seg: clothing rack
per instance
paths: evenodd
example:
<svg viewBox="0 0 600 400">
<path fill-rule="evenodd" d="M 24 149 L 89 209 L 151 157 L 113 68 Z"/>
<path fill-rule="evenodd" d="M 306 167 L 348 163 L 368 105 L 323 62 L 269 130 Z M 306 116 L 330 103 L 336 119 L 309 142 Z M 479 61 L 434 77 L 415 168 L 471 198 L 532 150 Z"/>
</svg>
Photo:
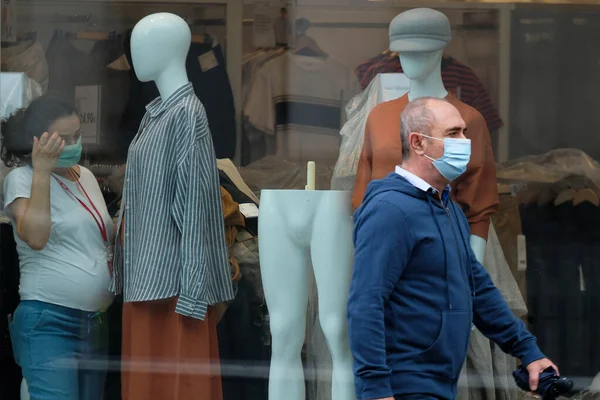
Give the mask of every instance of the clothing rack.
<svg viewBox="0 0 600 400">
<path fill-rule="evenodd" d="M 389 29 L 389 22 L 360 22 L 354 21 L 346 22 L 324 21 L 309 21 L 309 25 L 306 28 L 316 27 L 321 28 L 350 28 L 373 29 Z M 495 30 L 499 28 L 495 25 L 490 25 L 486 24 L 474 25 L 457 24 L 452 26 L 452 29 L 457 30 Z M 251 26 L 255 22 L 253 18 L 243 19 L 243 24 L 246 26 Z"/>
<path fill-rule="evenodd" d="M 67 38 L 77 40 L 105 41 L 110 40 L 116 37 L 116 32 L 87 31 L 81 31 L 79 32 L 65 32 Z"/>
</svg>

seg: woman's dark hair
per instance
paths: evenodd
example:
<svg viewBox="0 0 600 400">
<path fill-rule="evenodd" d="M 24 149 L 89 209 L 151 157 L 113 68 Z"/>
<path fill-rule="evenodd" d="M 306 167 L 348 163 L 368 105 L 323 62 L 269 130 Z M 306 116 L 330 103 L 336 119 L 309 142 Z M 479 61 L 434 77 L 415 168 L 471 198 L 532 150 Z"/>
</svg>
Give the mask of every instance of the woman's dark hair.
<svg viewBox="0 0 600 400">
<path fill-rule="evenodd" d="M 0 158 L 8 168 L 30 162 L 30 156 L 33 144 L 33 138 L 42 136 L 56 120 L 77 114 L 77 110 L 71 104 L 56 96 L 51 94 L 46 94 L 31 102 L 29 106 L 25 109 L 19 109 L 7 118 L 1 121 L 0 128 L 1 141 L 0 150 Z"/>
</svg>

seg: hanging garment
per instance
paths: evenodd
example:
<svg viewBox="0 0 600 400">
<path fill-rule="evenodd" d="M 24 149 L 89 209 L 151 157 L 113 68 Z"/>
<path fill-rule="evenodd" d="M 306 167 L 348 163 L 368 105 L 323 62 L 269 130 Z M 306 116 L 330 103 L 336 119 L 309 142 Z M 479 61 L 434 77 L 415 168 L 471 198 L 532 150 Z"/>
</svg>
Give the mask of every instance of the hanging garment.
<svg viewBox="0 0 600 400">
<path fill-rule="evenodd" d="M 239 205 L 235 202 L 230 194 L 221 185 L 220 189 L 221 193 L 221 199 L 223 214 L 225 225 L 225 238 L 228 251 L 229 262 L 232 270 L 232 281 L 237 282 L 241 277 L 239 264 L 233 253 L 238 230 L 245 227 L 245 222 L 244 217 L 239 210 Z"/>
<path fill-rule="evenodd" d="M 76 48 L 72 42 L 68 33 L 59 30 L 55 30 L 46 51 L 46 58 L 48 63 L 49 73 L 49 78 L 48 91 L 61 96 L 66 100 L 75 104 L 75 87 L 81 85 L 95 85 L 99 84 L 100 71 L 111 61 L 106 59 L 104 63 L 97 63 L 95 58 L 88 53 L 82 51 Z"/>
<path fill-rule="evenodd" d="M 536 10 L 529 6 L 514 10 L 511 27 L 510 86 L 510 148 L 508 158 L 514 158 L 532 154 L 540 154 L 557 148 L 576 148 L 584 150 L 594 158 L 600 159 L 600 143 L 594 134 L 600 127 L 600 114 L 597 94 L 600 90 L 600 77 L 597 71 L 599 52 L 596 39 L 600 33 L 600 21 L 597 13 L 551 7 Z M 584 98 L 589 100 L 577 105 L 572 98 Z M 570 62 L 577 56 L 577 63 Z"/>
<path fill-rule="evenodd" d="M 537 338 L 540 346 L 551 360 L 558 364 L 562 375 L 579 378 L 577 384 L 579 390 L 588 386 L 598 371 L 598 360 L 600 360 L 600 324 L 597 317 L 600 309 L 600 233 L 597 229 L 600 224 L 600 209 L 589 203 L 583 203 L 577 206 L 569 202 L 557 206 L 551 204 L 541 207 L 533 206 L 522 206 L 520 210 L 523 232 L 526 238 L 528 318 L 531 331 Z"/>
<path fill-rule="evenodd" d="M 2 71 L 7 72 L 23 72 L 31 79 L 39 84 L 44 92 L 48 91 L 49 81 L 49 67 L 42 46 L 37 42 L 31 40 L 27 40 L 11 46 L 3 46 L 1 50 L 2 55 L 1 66 Z"/>
<path fill-rule="evenodd" d="M 491 216 L 492 221 L 496 229 L 504 254 L 513 276 L 518 276 L 518 260 L 517 237 L 522 233 L 521 222 L 519 211 L 519 206 L 517 198 L 509 194 L 499 194 L 499 207 L 497 212 Z"/>
<path fill-rule="evenodd" d="M 442 80 L 446 89 L 461 101 L 479 111 L 485 119 L 489 133 L 497 130 L 504 125 L 499 114 L 482 82 L 471 68 L 448 56 L 444 56 L 442 60 L 441 72 L 442 76 Z M 360 82 L 362 89 L 365 89 L 378 73 L 399 73 L 403 72 L 398 53 L 386 51 L 369 60 L 364 61 L 357 66 L 355 70 L 357 76 Z"/>
<path fill-rule="evenodd" d="M 260 50 L 254 53 L 251 53 L 244 56 L 242 71 L 243 82 L 242 87 L 242 91 L 243 107 L 245 108 L 253 86 L 257 71 L 267 62 L 284 54 L 286 50 L 283 48 L 278 48 L 276 49 Z"/>
<path fill-rule="evenodd" d="M 338 133 L 342 123 L 342 97 L 344 92 L 353 93 L 357 90 L 357 83 L 352 71 L 331 57 L 325 59 L 298 55 L 289 51 L 266 63 L 256 74 L 249 98 L 243 111 L 245 117 L 254 128 L 276 138 L 276 154 L 291 161 L 307 162 L 311 160 L 333 166 L 338 157 L 340 140 Z"/>
<path fill-rule="evenodd" d="M 489 226 L 489 217 L 497 210 L 498 200 L 495 165 L 490 136 L 483 118 L 478 111 L 462 102 L 449 93 L 446 99 L 458 109 L 467 126 L 466 136 L 471 140 L 472 153 L 467 171 L 452 183 L 452 196 L 466 215 L 471 226 L 471 233 L 483 238 L 487 237 Z M 357 171 L 352 202 L 355 209 L 361 204 L 367 186 L 373 179 L 381 179 L 394 170 L 396 165 L 402 165 L 402 155 L 400 133 L 400 114 L 408 103 L 408 94 L 399 99 L 379 104 L 371 111 L 366 124 L 364 142 Z"/>
<path fill-rule="evenodd" d="M 219 361 L 219 354 L 215 310 L 209 306 L 204 320 L 185 317 L 175 312 L 177 297 L 158 301 L 127 303 L 123 304 L 122 387 L 122 400 L 168 399 L 173 400 L 222 400 L 222 392 Z"/>
<path fill-rule="evenodd" d="M 402 74 L 378 74 L 365 90 L 351 99 L 345 107 L 347 119 L 340 132 L 341 139 L 340 154 L 335 166 L 331 186 L 332 190 L 353 190 L 356 174 L 364 140 L 365 125 L 369 115 L 373 108 L 383 102 L 397 99 L 407 93 L 410 87 L 410 81 Z"/>
<path fill-rule="evenodd" d="M 274 154 L 275 148 L 271 143 L 271 137 L 258 129 L 255 128 L 245 120 L 242 126 L 242 146 L 241 165 L 245 166 L 264 157 L 269 154 Z M 243 60 L 242 75 L 242 109 L 245 109 L 251 93 L 258 70 L 267 62 L 282 55 L 286 51 L 284 47 L 275 49 L 266 49 L 245 55 Z"/>
<path fill-rule="evenodd" d="M 186 61 L 186 69 L 195 94 L 205 107 L 212 139 L 217 158 L 234 158 L 236 145 L 236 127 L 233 95 L 226 69 L 224 56 L 220 44 L 214 39 L 207 38 L 204 43 L 192 42 Z M 154 82 L 139 82 L 133 68 L 129 72 L 131 83 L 127 106 L 122 119 L 120 132 L 123 136 L 122 146 L 128 146 L 137 132 L 146 110 L 146 105 L 159 96 L 158 90 Z M 124 45 L 129 64 L 133 65 L 130 52 L 130 42 L 131 32 L 127 32 Z"/>
<path fill-rule="evenodd" d="M 262 324 L 264 313 L 261 306 L 265 301 L 260 299 L 254 291 L 245 274 L 244 274 L 238 284 L 238 288 L 235 300 L 228 307 L 227 311 L 218 325 L 219 352 L 222 375 L 223 400 L 268 400 L 268 382 L 270 355 L 269 347 L 264 343 Z M 244 268 L 241 259 L 239 264 Z"/>
<path fill-rule="evenodd" d="M 467 359 L 461 371 L 457 396 L 457 400 L 517 400 L 519 394 L 512 376 L 512 371 L 517 367 L 517 359 L 503 352 L 495 343 L 491 342 L 478 330 L 474 329 L 471 335 Z M 494 283 L 502 293 L 505 300 L 516 317 L 521 317 L 527 314 L 527 307 L 506 259 L 495 224 L 491 224 L 486 245 L 484 265 Z M 513 237 L 515 243 L 517 238 Z"/>
<path fill-rule="evenodd" d="M 256 196 L 244 181 L 235 165 L 228 159 L 218 159 L 217 162 L 217 167 L 228 177 L 238 190 L 242 192 L 251 201 L 258 205 L 259 201 Z M 245 200 L 235 200 L 239 203 L 243 203 L 248 202 L 246 198 Z M 235 195 L 231 195 L 236 199 Z"/>
<path fill-rule="evenodd" d="M 88 157 L 101 157 L 103 162 L 123 162 L 126 157 L 127 148 L 122 145 L 122 136 L 119 131 L 119 122 L 125 110 L 130 81 L 129 73 L 108 68 L 109 64 L 120 56 L 124 51 L 121 38 L 117 35 L 106 40 L 96 42 L 89 53 L 78 50 L 67 33 L 60 31 L 55 31 L 46 52 L 50 74 L 49 91 L 60 96 L 78 106 L 75 96 L 77 86 L 99 86 L 100 115 L 90 116 L 98 119 L 99 138 L 97 144 L 86 144 L 86 150 Z"/>
<path fill-rule="evenodd" d="M 127 106 L 129 89 L 131 82 L 128 71 L 119 70 L 109 67 L 109 63 L 117 59 L 124 54 L 123 41 L 120 35 L 116 35 L 108 40 L 96 42 L 90 52 L 91 62 L 97 66 L 96 79 L 101 88 L 101 113 L 100 117 L 101 145 L 101 153 L 96 155 L 105 163 L 118 163 L 126 161 L 127 148 L 122 145 L 123 136 L 120 130 L 120 122 Z"/>
</svg>

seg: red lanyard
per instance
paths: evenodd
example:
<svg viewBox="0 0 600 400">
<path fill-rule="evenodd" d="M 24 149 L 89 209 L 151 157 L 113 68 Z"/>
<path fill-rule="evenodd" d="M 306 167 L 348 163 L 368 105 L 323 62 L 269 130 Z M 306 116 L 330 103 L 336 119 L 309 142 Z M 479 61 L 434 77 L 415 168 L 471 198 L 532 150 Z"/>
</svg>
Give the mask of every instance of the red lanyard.
<svg viewBox="0 0 600 400">
<path fill-rule="evenodd" d="M 83 193 L 89 202 L 94 211 L 93 211 L 67 187 L 64 183 L 54 176 L 55 179 L 62 188 L 69 194 L 76 199 L 83 208 L 92 216 L 98 227 L 100 231 L 102 237 L 108 248 L 109 242 L 107 230 L 102 216 L 95 206 L 94 204 L 81 184 L 77 178 L 76 183 L 81 192 Z"/>
</svg>

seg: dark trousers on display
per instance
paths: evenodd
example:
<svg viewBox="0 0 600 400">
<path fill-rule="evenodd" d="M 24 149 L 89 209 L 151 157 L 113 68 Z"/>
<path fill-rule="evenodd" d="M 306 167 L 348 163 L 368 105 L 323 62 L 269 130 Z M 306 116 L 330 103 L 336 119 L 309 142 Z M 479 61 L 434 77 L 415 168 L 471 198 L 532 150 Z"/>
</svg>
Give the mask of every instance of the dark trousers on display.
<svg viewBox="0 0 600 400">
<path fill-rule="evenodd" d="M 527 294 L 529 314 L 529 328 L 537 338 L 539 347 L 560 367 L 561 375 L 584 378 L 578 385 L 587 386 L 598 372 L 598 363 L 600 359 L 600 324 L 597 319 L 600 312 L 600 215 L 600 209 L 587 203 L 575 207 L 570 202 L 559 206 L 529 207 L 521 209 L 523 229 L 527 242 Z"/>
</svg>

